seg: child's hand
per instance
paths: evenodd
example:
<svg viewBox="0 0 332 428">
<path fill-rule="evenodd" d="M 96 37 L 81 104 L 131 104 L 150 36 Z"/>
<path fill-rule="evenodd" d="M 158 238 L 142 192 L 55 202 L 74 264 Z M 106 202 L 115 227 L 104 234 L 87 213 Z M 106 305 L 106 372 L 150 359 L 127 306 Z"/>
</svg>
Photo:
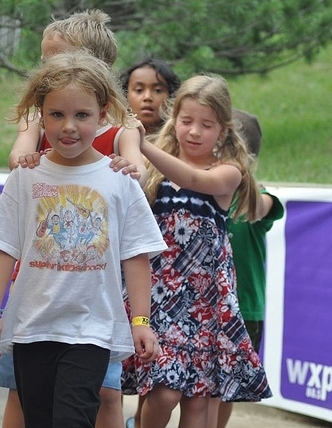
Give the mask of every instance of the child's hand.
<svg viewBox="0 0 332 428">
<path fill-rule="evenodd" d="M 125 127 L 129 129 L 132 129 L 137 128 L 139 131 L 141 143 L 141 145 L 145 137 L 146 131 L 141 121 L 137 119 L 137 115 L 130 113 L 127 117 L 127 121 Z"/>
<path fill-rule="evenodd" d="M 142 123 L 141 123 L 139 127 L 138 125 L 138 129 L 140 134 L 140 144 L 141 146 L 144 142 L 146 134 L 146 131 Z"/>
<path fill-rule="evenodd" d="M 131 164 L 128 160 L 120 156 L 118 156 L 113 153 L 109 156 L 112 160 L 111 159 L 110 167 L 116 172 L 122 169 L 123 174 L 127 175 L 128 173 L 133 178 L 138 180 L 141 178 L 141 174 L 138 170 L 136 165 L 135 164 Z"/>
<path fill-rule="evenodd" d="M 139 132 L 140 136 L 140 145 L 141 147 L 144 142 L 144 140 L 146 135 L 146 131 L 141 121 L 137 119 L 137 115 L 133 114 L 129 114 L 127 118 L 127 122 L 125 126 L 126 128 L 131 129 L 137 128 Z"/>
<path fill-rule="evenodd" d="M 34 152 L 34 153 L 23 156 L 20 156 L 18 160 L 14 164 L 14 168 L 17 168 L 19 165 L 24 168 L 28 167 L 28 168 L 32 169 L 36 166 L 38 166 L 40 162 L 40 158 L 41 154 L 38 152 Z"/>
<path fill-rule="evenodd" d="M 140 359 L 145 363 L 151 362 L 151 361 L 155 360 L 158 354 L 159 350 L 158 340 L 150 327 L 144 326 L 136 326 L 132 328 L 133 333 L 133 337 L 136 351 Z"/>
</svg>

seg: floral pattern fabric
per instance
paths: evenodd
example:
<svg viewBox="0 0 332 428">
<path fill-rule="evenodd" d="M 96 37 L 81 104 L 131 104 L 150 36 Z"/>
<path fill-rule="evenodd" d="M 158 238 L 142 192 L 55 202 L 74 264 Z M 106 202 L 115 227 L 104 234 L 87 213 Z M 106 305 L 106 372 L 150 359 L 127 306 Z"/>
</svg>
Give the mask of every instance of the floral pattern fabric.
<svg viewBox="0 0 332 428">
<path fill-rule="evenodd" d="M 197 397 L 209 395 L 219 397 L 224 401 L 258 401 L 271 395 L 265 372 L 256 353 L 253 348 L 240 313 L 235 286 L 235 273 L 231 249 L 226 231 L 227 213 L 220 208 L 213 197 L 184 189 L 175 190 L 168 181 L 163 181 L 160 187 L 153 211 L 168 249 L 151 261 L 152 273 L 152 289 L 151 324 L 159 338 L 160 351 L 156 361 L 145 365 L 136 355 L 123 362 L 123 381 L 122 386 L 124 394 L 145 394 L 159 384 L 181 391 L 188 397 Z"/>
</svg>

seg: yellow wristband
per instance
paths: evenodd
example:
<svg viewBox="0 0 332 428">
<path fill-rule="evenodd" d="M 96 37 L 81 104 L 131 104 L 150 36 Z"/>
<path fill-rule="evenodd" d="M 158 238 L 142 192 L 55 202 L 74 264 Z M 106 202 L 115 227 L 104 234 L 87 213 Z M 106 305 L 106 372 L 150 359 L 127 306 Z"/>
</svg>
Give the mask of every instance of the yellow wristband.
<svg viewBox="0 0 332 428">
<path fill-rule="evenodd" d="M 142 316 L 137 316 L 132 318 L 132 326 L 150 326 L 150 319 L 148 317 Z"/>
</svg>

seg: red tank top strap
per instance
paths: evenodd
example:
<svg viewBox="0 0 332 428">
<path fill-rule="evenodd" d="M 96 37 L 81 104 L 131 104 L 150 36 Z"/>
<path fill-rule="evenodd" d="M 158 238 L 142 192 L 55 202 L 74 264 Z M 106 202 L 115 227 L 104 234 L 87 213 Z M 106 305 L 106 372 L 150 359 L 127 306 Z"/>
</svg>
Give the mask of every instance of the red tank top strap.
<svg viewBox="0 0 332 428">
<path fill-rule="evenodd" d="M 93 147 L 101 153 L 107 156 L 114 152 L 114 141 L 117 134 L 121 128 L 121 126 L 113 126 L 96 136 L 96 137 L 93 143 Z M 52 147 L 51 146 L 46 137 L 45 133 L 43 133 L 39 150 L 45 150 Z"/>
<path fill-rule="evenodd" d="M 48 141 L 46 137 L 46 135 L 44 131 L 43 134 L 41 138 L 41 141 L 39 146 L 38 151 L 43 151 L 47 149 L 51 148 L 51 146 Z"/>
<path fill-rule="evenodd" d="M 112 153 L 114 152 L 114 144 L 115 138 L 121 127 L 116 126 L 118 127 L 113 126 L 100 134 L 96 136 L 96 137 L 93 143 L 93 147 L 97 150 L 104 155 L 108 156 Z"/>
</svg>

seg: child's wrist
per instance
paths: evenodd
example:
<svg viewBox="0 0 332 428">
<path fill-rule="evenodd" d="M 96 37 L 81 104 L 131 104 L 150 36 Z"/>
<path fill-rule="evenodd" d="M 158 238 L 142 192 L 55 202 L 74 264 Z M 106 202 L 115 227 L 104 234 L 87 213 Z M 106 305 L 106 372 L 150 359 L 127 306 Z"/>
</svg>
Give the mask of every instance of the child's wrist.
<svg viewBox="0 0 332 428">
<path fill-rule="evenodd" d="M 150 325 L 150 321 L 149 317 L 143 316 L 136 316 L 132 318 L 132 327 L 139 326 L 145 326 L 149 327 Z"/>
</svg>

